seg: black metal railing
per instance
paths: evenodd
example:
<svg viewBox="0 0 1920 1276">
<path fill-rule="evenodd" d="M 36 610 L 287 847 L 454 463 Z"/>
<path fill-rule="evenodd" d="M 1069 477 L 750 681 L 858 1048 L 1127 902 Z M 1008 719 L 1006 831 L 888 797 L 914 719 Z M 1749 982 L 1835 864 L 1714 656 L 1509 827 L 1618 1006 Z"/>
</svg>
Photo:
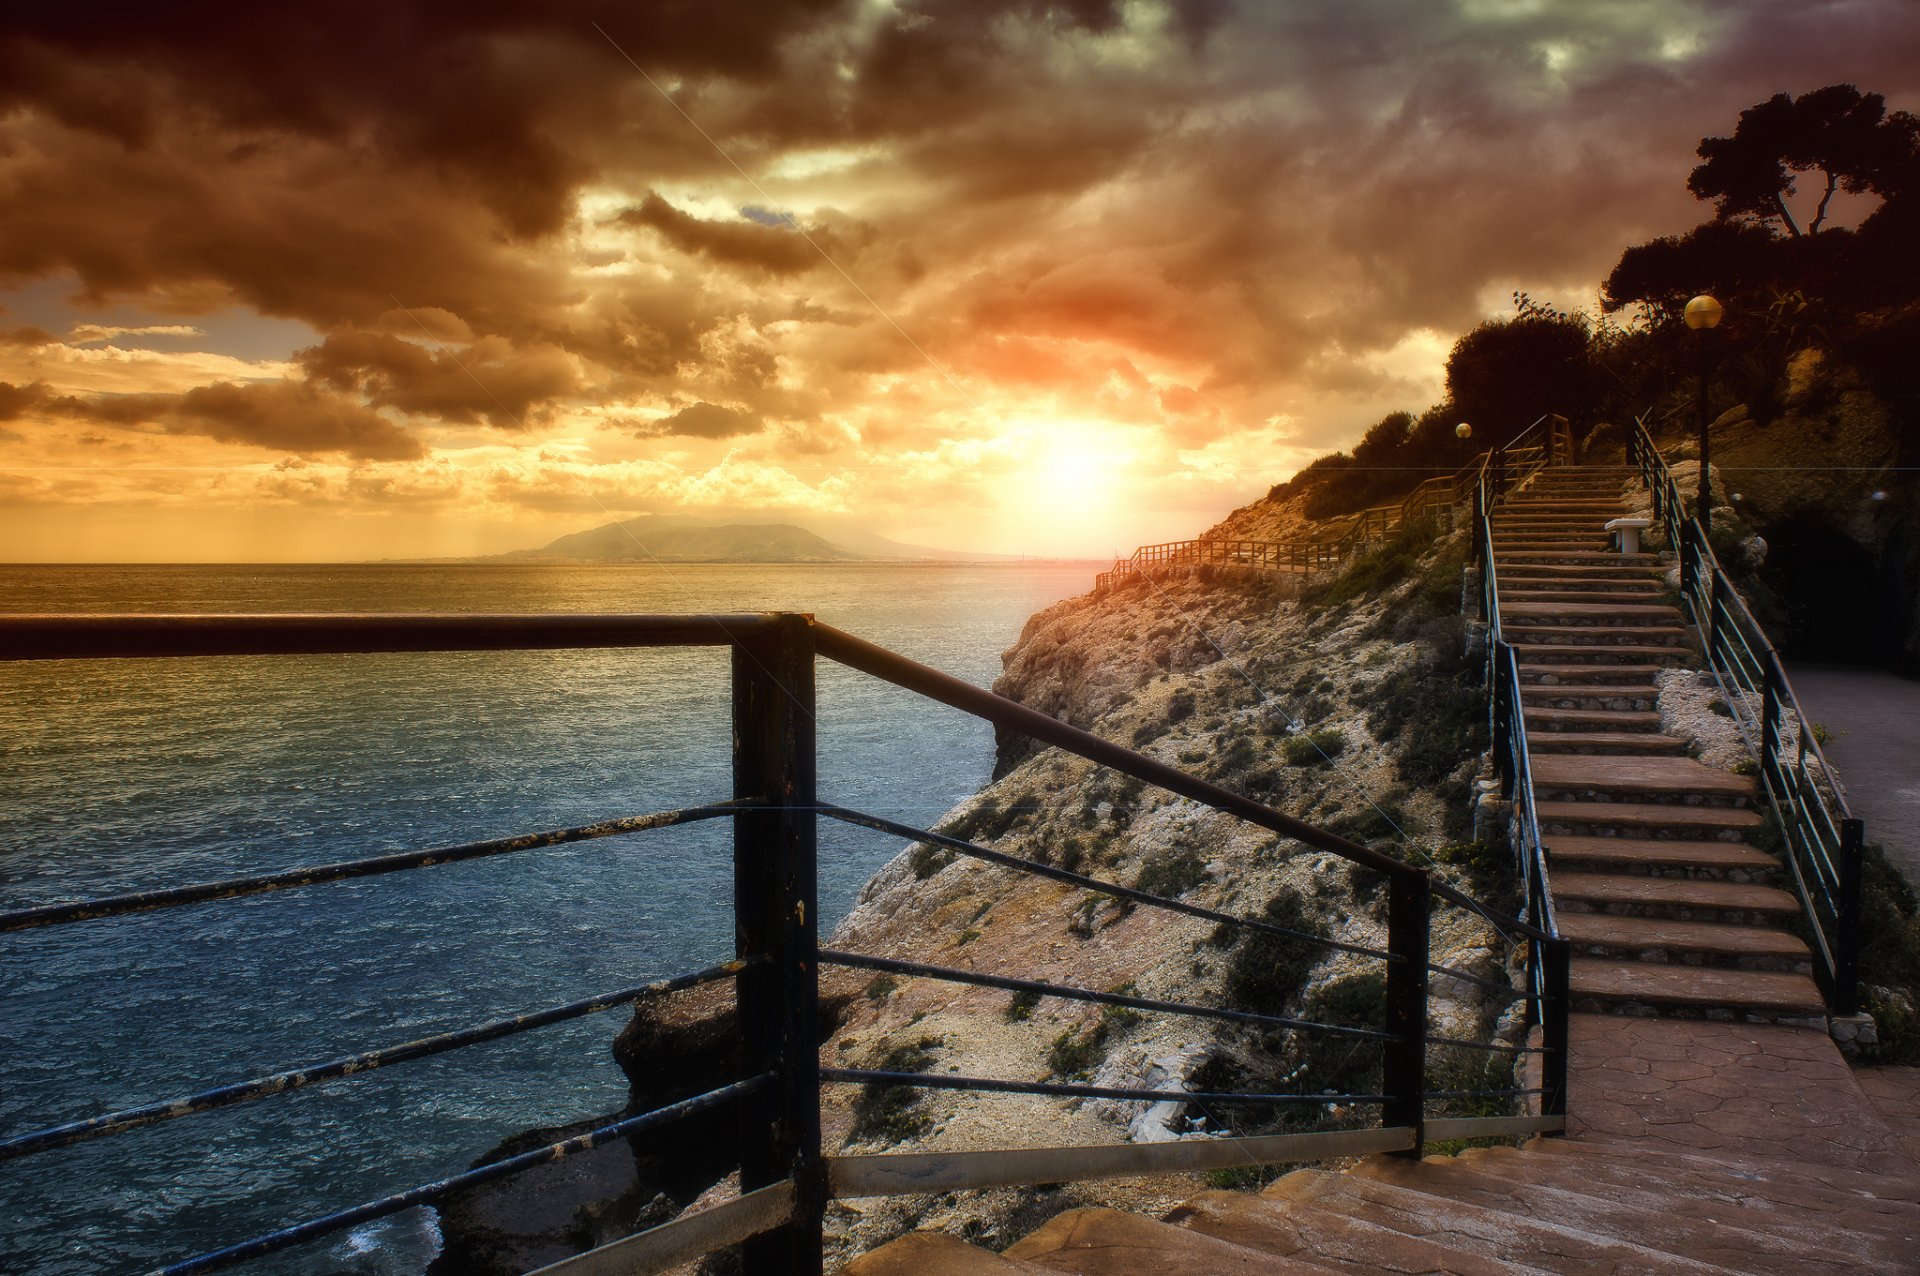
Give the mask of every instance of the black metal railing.
<svg viewBox="0 0 1920 1276">
<path fill-rule="evenodd" d="M 1519 662 L 1502 629 L 1492 515 L 1507 493 L 1533 471 L 1552 460 L 1548 457 L 1492 465 L 1476 499 L 1476 549 L 1481 568 L 1481 615 L 1487 629 L 1487 680 L 1491 755 L 1503 799 L 1510 804 L 1507 824 L 1515 875 L 1521 890 L 1521 913 L 1534 929 L 1526 965 L 1531 990 L 1541 997 L 1541 1025 L 1548 1040 L 1565 1040 L 1570 1005 L 1566 996 L 1550 996 L 1552 990 L 1569 988 L 1571 943 L 1560 935 L 1552 899 L 1548 849 L 1538 823 Z M 1561 1105 L 1542 1110 L 1564 1116 L 1568 1057 L 1564 1051 L 1543 1058 L 1543 1089 Z M 1526 471 L 1510 483 L 1499 481 L 1516 470 Z"/>
<path fill-rule="evenodd" d="M 1436 533 L 1452 532 L 1485 482 L 1491 465 L 1496 488 L 1503 493 L 1546 465 L 1570 464 L 1573 458 L 1571 427 L 1565 417 L 1544 413 L 1505 446 L 1482 453 L 1454 473 L 1426 479 L 1400 500 L 1368 508 L 1333 520 L 1319 533 L 1280 543 L 1210 538 L 1139 546 L 1130 558 L 1116 560 L 1110 569 L 1095 576 L 1096 593 L 1119 586 L 1132 577 L 1170 567 L 1212 564 L 1304 573 L 1336 570 L 1354 554 L 1379 543 L 1397 531 L 1423 521 L 1432 523 Z"/>
<path fill-rule="evenodd" d="M 285 1093 L 733 979 L 741 1027 L 740 1076 L 686 1099 L 430 1183 L 283 1227 L 168 1266 L 166 1273 L 205 1272 L 278 1251 L 692 1116 L 730 1109 L 737 1115 L 740 1195 L 559 1265 L 616 1263 L 623 1272 L 661 1271 L 720 1247 L 739 1244 L 749 1274 L 819 1272 L 823 1209 L 830 1198 L 1228 1167 L 1384 1151 L 1418 1153 L 1425 1139 L 1507 1135 L 1564 1129 L 1567 967 L 1556 959 L 1550 917 L 1507 918 L 1424 871 L 799 614 L 711 616 L 0 616 L 0 661 L 722 645 L 732 652 L 733 793 L 727 801 L 513 837 L 0 913 L 0 932 L 109 922 L 116 917 L 411 870 L 720 818 L 733 822 L 735 959 L 715 966 L 418 1040 L 352 1053 L 189 1094 L 0 1137 L 0 1163 Z M 821 656 L 1384 875 L 1389 891 L 1386 947 L 1347 943 L 1153 894 L 821 801 L 817 793 L 814 665 Z M 819 948 L 815 835 L 821 818 L 937 845 L 959 855 L 1238 929 L 1272 932 L 1385 965 L 1383 1027 L 1317 1022 L 1263 1010 L 1196 1005 Z M 1213 1093 L 819 1066 L 819 971 L 822 964 L 995 987 L 1035 995 L 1354 1039 L 1383 1051 L 1377 1093 Z M 820 1087 L 873 1082 L 997 1093 L 1328 1109 L 1333 1104 L 1380 1108 L 1378 1127 L 1136 1145 L 827 1157 L 821 1144 Z M 1539 1046 L 1459 1039 L 1428 1033 L 1429 976 L 1438 974 L 1527 1006 L 1548 1031 Z M 1468 908 L 1525 951 L 1527 976 L 1521 989 L 1432 961 L 1428 931 L 1434 907 Z M 1428 1088 L 1431 1048 L 1539 1056 L 1543 1083 L 1464 1092 Z M 1430 1115 L 1429 1104 L 1461 1098 L 1539 1099 L 1542 1115 L 1461 1119 Z"/>
<path fill-rule="evenodd" d="M 1835 1014 L 1854 1014 L 1859 1006 L 1860 884 L 1865 839 L 1863 822 L 1852 814 L 1812 724 L 1800 706 L 1777 651 L 1718 560 L 1707 534 L 1683 501 L 1677 483 L 1641 418 L 1636 421 L 1629 454 L 1652 498 L 1654 519 L 1679 566 L 1681 604 L 1698 637 L 1701 654 L 1757 763 L 1762 785 L 1782 843 L 1781 855 L 1811 930 L 1816 975 Z"/>
</svg>

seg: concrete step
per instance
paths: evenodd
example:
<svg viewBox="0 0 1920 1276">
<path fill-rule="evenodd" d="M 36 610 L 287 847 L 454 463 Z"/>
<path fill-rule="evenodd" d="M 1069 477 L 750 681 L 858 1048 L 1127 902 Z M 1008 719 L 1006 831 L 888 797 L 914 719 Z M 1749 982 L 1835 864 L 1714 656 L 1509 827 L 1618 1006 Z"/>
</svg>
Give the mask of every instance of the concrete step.
<svg viewBox="0 0 1920 1276">
<path fill-rule="evenodd" d="M 1522 703 L 1529 707 L 1572 709 L 1595 708 L 1615 710 L 1650 711 L 1657 709 L 1659 691 L 1655 686 L 1618 683 L 1592 685 L 1523 683 L 1521 689 Z"/>
<path fill-rule="evenodd" d="M 1640 644 L 1573 644 L 1550 642 L 1517 641 L 1509 638 L 1524 671 L 1531 664 L 1550 663 L 1565 663 L 1576 660 L 1595 663 L 1625 663 L 1656 662 L 1668 667 L 1685 663 L 1693 654 L 1691 648 L 1683 646 Z"/>
<path fill-rule="evenodd" d="M 1480 1171 L 1509 1179 L 1642 1198 L 1648 1203 L 1681 1203 L 1688 1211 L 1736 1226 L 1794 1236 L 1850 1233 L 1909 1245 L 1920 1243 L 1920 1212 L 1907 1203 L 1848 1193 L 1805 1179 L 1777 1184 L 1745 1165 L 1658 1153 L 1635 1158 L 1548 1154 L 1542 1151 L 1498 1147 L 1467 1149 L 1459 1157 Z M 1898 1264 L 1881 1264 L 1866 1270 L 1898 1270 Z"/>
<path fill-rule="evenodd" d="M 1264 1191 L 1265 1197 L 1302 1203 L 1377 1224 L 1443 1246 L 1544 1271 L 1564 1273 L 1634 1273 L 1643 1276 L 1722 1276 L 1726 1268 L 1551 1222 L 1519 1217 L 1503 1211 L 1441 1199 L 1389 1183 L 1317 1170 L 1302 1170 L 1286 1175 Z"/>
<path fill-rule="evenodd" d="M 1616 962 L 1631 961 L 1811 974 L 1812 958 L 1808 944 L 1776 926 L 1751 926 L 1571 911 L 1557 914 L 1559 933 L 1570 942 L 1574 955 Z"/>
<path fill-rule="evenodd" d="M 1748 844 L 1713 841 L 1693 841 L 1564 835 L 1553 840 L 1550 848 L 1552 872 L 1569 871 L 1766 883 L 1774 881 L 1780 867 L 1774 857 Z"/>
<path fill-rule="evenodd" d="M 1538 1269 L 1470 1253 L 1311 1205 L 1233 1192 L 1205 1192 L 1167 1214 L 1165 1221 L 1255 1251 L 1319 1264 L 1330 1271 L 1360 1273 L 1444 1273 L 1453 1276 L 1523 1276 Z"/>
<path fill-rule="evenodd" d="M 1544 832 L 1555 835 L 1642 836 L 1688 840 L 1742 841 L 1764 824 L 1759 813 L 1749 808 L 1591 802 L 1537 801 L 1536 814 Z"/>
<path fill-rule="evenodd" d="M 1571 962 L 1570 987 L 1574 1010 L 1581 1012 L 1643 1014 L 1648 1013 L 1729 1021 L 1767 1022 L 1825 1028 L 1825 1005 L 1818 989 L 1809 977 L 1797 974 L 1577 958 Z"/>
<path fill-rule="evenodd" d="M 1649 732 L 1570 731 L 1529 732 L 1529 749 L 1536 758 L 1564 755 L 1587 756 L 1647 756 L 1686 757 L 1691 743 L 1682 737 Z"/>
<path fill-rule="evenodd" d="M 1774 925 L 1801 912 L 1796 897 L 1771 885 L 1699 879 L 1561 871 L 1549 873 L 1556 908 L 1564 914 L 1579 912 L 1740 925 Z"/>
<path fill-rule="evenodd" d="M 1665 603 L 1631 602 L 1539 602 L 1524 600 L 1509 602 L 1502 598 L 1500 611 L 1503 628 L 1526 622 L 1545 623 L 1566 626 L 1650 626 L 1679 629 L 1682 623 L 1680 608 Z"/>
<path fill-rule="evenodd" d="M 1499 599 L 1503 612 L 1512 605 L 1524 603 L 1543 604 L 1551 603 L 1646 605 L 1665 596 L 1658 581 L 1649 579 L 1642 588 L 1630 589 L 1624 587 L 1600 588 L 1516 588 L 1503 581 L 1500 588 Z"/>
<path fill-rule="evenodd" d="M 1522 684 L 1547 686 L 1570 685 L 1595 685 L 1611 683 L 1650 684 L 1666 666 L 1652 663 L 1640 664 L 1598 664 L 1568 661 L 1558 662 L 1522 660 L 1519 671 Z"/>
<path fill-rule="evenodd" d="M 1743 806 L 1751 804 L 1760 793 L 1756 779 L 1707 766 L 1691 758 L 1587 757 L 1554 757 L 1536 759 L 1532 768 L 1535 796 L 1544 801 L 1642 802 L 1683 804 L 1684 810 L 1705 806 Z"/>
<path fill-rule="evenodd" d="M 1585 708 L 1581 709 L 1541 708 L 1525 707 L 1523 717 L 1530 743 L 1555 731 L 1596 732 L 1643 732 L 1657 735 L 1662 725 L 1658 712 Z"/>
<path fill-rule="evenodd" d="M 1791 1158 L 1784 1148 L 1778 1160 L 1715 1153 L 1707 1155 L 1682 1151 L 1665 1142 L 1534 1137 L 1526 1145 L 1526 1153 L 1560 1158 L 1580 1171 L 1640 1173 L 1655 1183 L 1668 1175 L 1715 1176 L 1736 1181 L 1742 1190 L 1760 1194 L 1758 1199 L 1774 1201 L 1780 1198 L 1822 1200 L 1868 1209 L 1892 1219 L 1907 1219 L 1920 1226 L 1920 1176 L 1906 1177 Z"/>
<path fill-rule="evenodd" d="M 1581 646 L 1593 644 L 1621 644 L 1641 646 L 1664 646 L 1685 649 L 1690 631 L 1677 625 L 1622 624 L 1618 625 L 1587 624 L 1571 625 L 1534 622 L 1509 623 L 1503 615 L 1501 629 L 1508 641 L 1560 646 Z"/>
<path fill-rule="evenodd" d="M 1498 580 L 1502 589 L 1514 585 L 1537 585 L 1568 589 L 1594 588 L 1598 589 L 1637 588 L 1645 584 L 1664 589 L 1665 571 L 1659 566 L 1632 565 L 1608 566 L 1602 564 L 1562 564 L 1550 566 L 1515 566 L 1498 570 Z"/>
<path fill-rule="evenodd" d="M 1604 549 L 1582 550 L 1556 550 L 1536 552 L 1517 547 L 1509 549 L 1496 545 L 1495 559 L 1498 570 L 1504 576 L 1509 567 L 1532 569 L 1558 567 L 1613 567 L 1646 569 L 1660 567 L 1658 555 L 1647 553 L 1628 555 Z"/>
<path fill-rule="evenodd" d="M 1030 1276 L 1056 1270 L 1006 1258 L 942 1233 L 914 1231 L 856 1258 L 839 1269 L 843 1276 Z"/>
<path fill-rule="evenodd" d="M 1083 1208 L 1062 1213 L 1004 1251 L 1004 1257 L 1050 1271 L 1073 1273 L 1077 1276 L 1138 1276 L 1171 1272 L 1218 1273 L 1222 1276 L 1327 1276 L 1328 1268 L 1319 1264 L 1253 1249 L 1182 1227 L 1111 1209 Z"/>
<path fill-rule="evenodd" d="M 1348 1172 L 1439 1198 L 1640 1244 L 1677 1255 L 1687 1255 L 1740 1272 L 1777 1276 L 1851 1273 L 1875 1253 L 1873 1247 L 1850 1238 L 1824 1244 L 1741 1227 L 1674 1209 L 1674 1201 L 1657 1204 L 1595 1188 L 1577 1188 L 1523 1182 L 1480 1172 L 1473 1163 L 1440 1156 L 1419 1161 L 1376 1156 L 1363 1162 Z"/>
</svg>

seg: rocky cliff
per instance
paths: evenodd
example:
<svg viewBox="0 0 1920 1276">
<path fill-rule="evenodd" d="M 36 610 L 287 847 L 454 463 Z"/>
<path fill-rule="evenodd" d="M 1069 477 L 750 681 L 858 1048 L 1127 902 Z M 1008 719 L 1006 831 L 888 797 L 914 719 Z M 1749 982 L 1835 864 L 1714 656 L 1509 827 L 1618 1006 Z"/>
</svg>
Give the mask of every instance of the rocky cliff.
<svg viewBox="0 0 1920 1276">
<path fill-rule="evenodd" d="M 1267 803 L 1487 890 L 1485 853 L 1464 840 L 1470 783 L 1483 747 L 1480 694 L 1468 685 L 1460 607 L 1464 537 L 1436 543 L 1415 536 L 1375 551 L 1341 578 L 1303 589 L 1297 576 L 1205 568 L 1134 580 L 1124 589 L 1067 600 L 1034 616 L 1005 659 L 998 692 Z M 846 950 L 1157 998 L 1363 1022 L 1379 1012 L 1379 963 L 1312 945 L 1235 938 L 1210 923 L 982 863 L 926 843 L 905 847 L 871 880 L 829 942 Z M 994 782 L 946 816 L 939 831 L 1079 873 L 1358 944 L 1384 944 L 1384 893 L 1370 873 L 1063 753 L 1003 737 Z M 825 1064 L 1153 1088 L 1365 1088 L 1378 1056 L 1178 1019 L 941 982 L 829 971 Z M 1168 1139 L 1273 1126 L 1272 1113 L 837 1085 L 826 1093 L 823 1116 L 829 1150 L 961 1149 Z M 834 1255 L 844 1258 L 917 1226 L 943 1226 L 988 1243 L 1017 1234 L 1053 1211 L 1097 1201 L 1149 1207 L 1195 1190 L 1195 1181 L 1006 1190 L 836 1203 L 829 1216 Z M 724 995 L 687 998 L 635 1021 L 618 1049 L 642 1107 L 677 1093 L 653 1039 L 724 1040 Z M 674 1183 L 640 1148 L 613 1206 L 582 1198 L 569 1237 L 542 1237 L 542 1257 L 687 1202 L 685 1166 Z M 1450 909 L 1434 917 L 1439 961 L 1498 977 L 1502 960 L 1485 925 Z M 1480 1038 L 1494 1029 L 1494 1012 L 1471 988 L 1435 986 L 1440 1029 Z M 1297 1120 L 1371 1120 L 1373 1114 L 1311 1111 Z M 490 1252 L 510 1254 L 514 1239 L 496 1226 Z M 448 1218 L 487 1221 L 486 1210 L 461 1205 Z M 462 1243 L 466 1271 L 484 1247 Z"/>
</svg>

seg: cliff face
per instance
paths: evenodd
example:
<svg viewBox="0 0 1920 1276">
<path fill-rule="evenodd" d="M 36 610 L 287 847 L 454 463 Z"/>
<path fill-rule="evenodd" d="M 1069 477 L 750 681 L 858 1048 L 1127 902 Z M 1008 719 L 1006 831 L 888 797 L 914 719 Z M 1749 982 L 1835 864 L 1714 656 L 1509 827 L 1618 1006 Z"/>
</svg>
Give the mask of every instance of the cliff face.
<svg viewBox="0 0 1920 1276">
<path fill-rule="evenodd" d="M 1200 568 L 1061 603 L 1034 616 L 1004 660 L 1000 693 L 1307 819 L 1435 868 L 1481 894 L 1456 844 L 1478 752 L 1479 693 L 1462 687 L 1459 601 L 1464 544 L 1386 546 L 1345 580 L 1302 591 L 1297 577 Z M 1379 962 L 1312 946 L 1261 946 L 1203 921 L 979 862 L 926 843 L 905 847 L 875 875 L 828 942 L 837 949 L 1147 997 L 1354 1021 L 1378 1012 Z M 822 972 L 830 1012 L 821 1061 L 829 1065 L 1148 1088 L 1365 1088 L 1374 1057 L 1343 1043 L 1338 1054 L 1193 1018 L 1135 1014 L 1057 998 L 1033 999 L 931 979 L 900 979 L 832 969 Z M 1372 874 L 1071 756 L 1002 738 L 995 781 L 942 819 L 941 832 L 1082 874 L 1364 945 L 1385 945 L 1384 896 Z M 827 1087 L 822 1115 L 828 1151 L 947 1150 L 1164 1139 L 1263 1126 L 1272 1113 L 843 1085 Z M 1056 1211 L 1096 1201 L 1152 1210 L 1204 1186 L 1194 1178 L 836 1203 L 828 1215 L 833 1256 L 843 1259 L 918 1226 L 944 1227 L 985 1243 L 1011 1239 Z M 676 1092 L 666 1043 L 725 1040 L 725 989 L 707 989 L 637 1016 L 617 1050 L 643 1108 Z M 580 1240 L 688 1200 L 686 1166 L 670 1175 L 638 1148 L 615 1204 L 581 1198 L 570 1236 Z M 1436 960 L 1499 978 L 1503 959 L 1484 925 L 1450 909 L 1434 915 Z M 1435 984 L 1436 1029 L 1480 1039 L 1492 1032 L 1494 1013 L 1471 988 Z M 709 1179 L 724 1172 L 723 1156 L 702 1165 Z M 1313 1111 L 1302 1116 L 1322 1124 L 1343 1114 Z"/>
</svg>

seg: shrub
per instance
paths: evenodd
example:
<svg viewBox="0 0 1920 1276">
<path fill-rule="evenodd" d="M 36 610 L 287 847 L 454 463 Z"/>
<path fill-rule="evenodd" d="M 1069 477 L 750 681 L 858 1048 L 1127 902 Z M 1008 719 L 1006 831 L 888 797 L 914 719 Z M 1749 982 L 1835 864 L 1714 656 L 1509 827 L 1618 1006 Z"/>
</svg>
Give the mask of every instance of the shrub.
<svg viewBox="0 0 1920 1276">
<path fill-rule="evenodd" d="M 889 975 L 882 974 L 870 981 L 864 990 L 864 995 L 868 1000 L 877 1001 L 883 1000 L 894 992 L 899 986 L 898 980 Z"/>
<path fill-rule="evenodd" d="M 1151 894 L 1176 899 L 1206 880 L 1205 862 L 1199 854 L 1191 850 L 1176 850 L 1147 860 L 1142 866 L 1134 884 L 1135 889 Z"/>
<path fill-rule="evenodd" d="M 955 859 L 955 852 L 927 842 L 920 842 L 913 847 L 909 856 L 909 864 L 917 880 L 926 880 L 943 869 Z"/>
<path fill-rule="evenodd" d="M 1060 1034 L 1050 1046 L 1048 1060 L 1050 1071 L 1055 1075 L 1071 1078 L 1083 1078 L 1091 1073 L 1109 1052 L 1113 1043 L 1141 1021 L 1141 1014 L 1126 1007 L 1106 1006 L 1097 1020 L 1083 1030 L 1069 1030 Z"/>
<path fill-rule="evenodd" d="M 1030 1019 L 1040 1000 L 1040 994 L 1032 991 L 1021 991 L 1013 994 L 1003 1013 L 1006 1020 L 1010 1022 L 1023 1022 Z"/>
<path fill-rule="evenodd" d="M 1326 923 L 1310 912 L 1300 893 L 1288 888 L 1270 898 L 1260 918 L 1271 925 L 1302 933 L 1296 937 L 1234 927 L 1239 936 L 1226 969 L 1224 993 L 1227 1004 L 1232 1008 L 1276 1014 L 1292 1000 L 1326 950 L 1310 937 L 1328 938 Z"/>
<path fill-rule="evenodd" d="M 874 1141 L 891 1144 L 922 1135 L 931 1128 L 931 1121 L 921 1110 L 922 1092 L 912 1086 L 888 1083 L 867 1083 L 854 1102 L 852 1125 L 847 1142 Z M 939 1038 L 925 1037 L 914 1044 L 895 1048 L 878 1063 L 878 1070 L 891 1072 L 924 1072 L 934 1061 L 932 1051 L 941 1045 Z"/>
<path fill-rule="evenodd" d="M 1284 761 L 1290 766 L 1327 765 L 1344 750 L 1347 742 L 1343 733 L 1337 729 L 1326 729 L 1287 737 L 1281 744 Z"/>
</svg>

